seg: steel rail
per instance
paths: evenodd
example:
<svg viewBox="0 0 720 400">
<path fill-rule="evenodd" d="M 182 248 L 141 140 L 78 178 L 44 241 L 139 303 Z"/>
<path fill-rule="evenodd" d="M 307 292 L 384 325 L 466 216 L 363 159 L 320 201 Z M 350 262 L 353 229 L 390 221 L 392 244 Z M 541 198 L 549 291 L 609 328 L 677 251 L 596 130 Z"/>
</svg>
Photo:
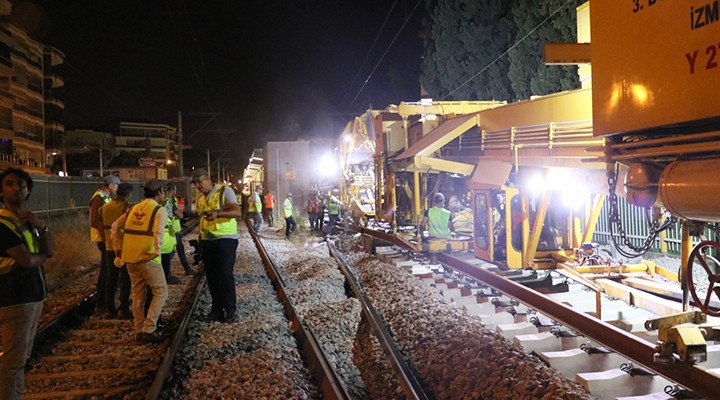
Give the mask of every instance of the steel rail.
<svg viewBox="0 0 720 400">
<path fill-rule="evenodd" d="M 555 301 L 538 292 L 506 279 L 496 274 L 478 267 L 445 253 L 439 253 L 438 260 L 442 263 L 495 289 L 525 304 L 530 305 L 536 310 L 582 334 L 606 346 L 670 380 L 679 384 L 699 395 L 712 399 L 717 397 L 717 389 L 720 385 L 720 376 L 716 376 L 708 372 L 706 368 L 698 365 L 693 365 L 678 361 L 672 364 L 659 364 L 654 361 L 654 356 L 656 352 L 654 345 L 614 326 L 601 321 L 587 314 L 579 313 L 570 307 Z"/>
<path fill-rule="evenodd" d="M 194 290 L 190 304 L 185 313 L 175 333 L 151 384 L 144 398 L 150 400 L 158 399 L 166 382 L 173 372 L 173 366 L 175 358 L 185 338 L 188 325 L 194 311 L 197 307 L 201 292 L 206 279 L 203 268 L 201 271 L 201 275 Z M 198 225 L 199 219 L 191 219 L 181 231 L 183 236 L 191 232 Z"/>
<path fill-rule="evenodd" d="M 311 329 L 303 324 L 290 300 L 281 276 L 258 236 L 253 230 L 249 223 L 246 219 L 246 225 L 263 262 L 266 271 L 275 288 L 276 293 L 285 310 L 286 315 L 291 322 L 291 328 L 300 346 L 306 362 L 314 379 L 325 399 L 337 399 L 350 400 L 351 397 L 346 386 L 322 349 Z"/>
<path fill-rule="evenodd" d="M 337 262 L 342 273 L 345 277 L 353 293 L 361 304 L 363 313 L 371 325 L 384 351 L 398 378 L 405 393 L 409 398 L 416 399 L 431 399 L 432 397 L 426 394 L 422 384 L 405 360 L 384 322 L 372 305 L 372 303 L 356 280 L 350 271 L 344 259 L 337 249 L 328 241 L 328 246 L 330 253 Z"/>
<path fill-rule="evenodd" d="M 714 375 L 700 365 L 688 364 L 678 360 L 672 364 L 664 364 L 656 363 L 654 357 L 656 350 L 654 345 L 642 339 L 584 313 L 579 313 L 570 307 L 552 300 L 538 292 L 506 279 L 501 276 L 475 266 L 446 253 L 439 253 L 438 258 L 440 262 L 520 301 L 529 305 L 551 318 L 627 357 L 664 377 L 681 385 L 699 395 L 712 399 L 717 398 L 717 389 L 720 385 L 720 376 Z M 354 226 L 350 230 L 374 237 L 400 247 L 415 251 L 406 241 L 391 234 Z"/>
<path fill-rule="evenodd" d="M 189 306 L 177 329 L 174 334 L 166 352 L 145 397 L 146 400 L 155 400 L 159 398 L 161 394 L 166 382 L 172 375 L 175 358 L 185 338 L 189 322 L 194 312 L 197 307 L 201 292 L 206 279 L 204 272 L 198 281 Z"/>
</svg>

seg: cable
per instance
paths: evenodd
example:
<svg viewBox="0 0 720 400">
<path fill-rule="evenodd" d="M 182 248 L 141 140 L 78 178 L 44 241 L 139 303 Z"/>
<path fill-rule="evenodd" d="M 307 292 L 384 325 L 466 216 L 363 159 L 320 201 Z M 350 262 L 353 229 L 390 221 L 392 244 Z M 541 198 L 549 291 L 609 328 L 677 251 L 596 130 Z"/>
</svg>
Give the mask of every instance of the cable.
<svg viewBox="0 0 720 400">
<path fill-rule="evenodd" d="M 180 12 L 183 13 L 188 25 L 188 31 L 191 37 L 190 46 L 186 46 L 183 40 L 182 30 L 180 28 L 179 23 L 176 23 L 175 19 L 171 18 L 180 42 L 188 55 L 187 59 L 194 77 L 199 88 L 203 100 L 211 113 L 215 113 L 214 109 L 209 99 L 206 88 L 200 75 L 207 76 L 205 63 L 198 42 L 187 5 L 185 1 L 179 0 L 179 6 L 177 18 L 181 17 Z M 217 118 L 212 119 L 218 132 L 224 132 Z M 227 148 L 227 144 L 224 136 L 220 135 L 222 147 Z M 194 62 L 191 56 L 193 54 L 197 54 L 198 63 Z M 166 0 L 165 5 L 172 17 L 171 10 Z"/>
<path fill-rule="evenodd" d="M 395 0 L 392 5 L 385 18 L 375 38 L 358 70 L 356 73 L 342 98 L 342 102 L 344 102 L 350 92 L 362 70 L 377 42 L 380 35 L 384 29 L 385 26 L 397 3 L 397 0 Z"/>
<path fill-rule="evenodd" d="M 441 98 L 441 100 L 445 100 L 451 95 L 474 79 L 507 54 L 538 29 L 546 22 L 562 9 L 575 0 L 567 0 L 564 4 L 559 7 L 548 16 L 541 22 L 531 30 L 504 52 L 483 68 L 477 73 L 464 82 Z"/>
<path fill-rule="evenodd" d="M 398 31 L 375 66 L 366 79 L 362 86 L 346 109 L 350 109 L 359 96 L 382 61 L 387 54 L 394 43 L 421 2 L 423 0 L 418 0 L 418 1 L 412 10 L 409 16 L 407 17 Z"/>
</svg>

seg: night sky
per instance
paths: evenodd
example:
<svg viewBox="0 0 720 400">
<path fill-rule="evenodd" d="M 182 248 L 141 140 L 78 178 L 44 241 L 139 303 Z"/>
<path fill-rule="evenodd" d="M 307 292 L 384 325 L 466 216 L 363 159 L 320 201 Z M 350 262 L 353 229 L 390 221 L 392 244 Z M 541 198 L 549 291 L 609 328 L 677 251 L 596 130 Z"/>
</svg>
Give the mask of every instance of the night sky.
<svg viewBox="0 0 720 400">
<path fill-rule="evenodd" d="M 312 0 L 278 1 L 154 0 L 134 1 L 82 0 L 54 1 L 14 1 L 13 19 L 44 44 L 54 46 L 66 55 L 65 63 L 58 72 L 65 80 L 64 92 L 66 129 L 94 129 L 116 132 L 121 121 L 162 123 L 177 126 L 177 112 L 182 110 L 185 136 L 189 136 L 210 119 L 209 113 L 222 113 L 217 118 L 189 140 L 194 149 L 186 151 L 186 159 L 205 155 L 205 150 L 233 150 L 240 164 L 257 147 L 269 140 L 291 140 L 314 137 L 337 137 L 347 121 L 369 107 L 384 108 L 387 104 L 419 100 L 419 73 L 422 42 L 418 35 L 425 12 L 422 0 L 368 0 L 362 1 Z M 378 62 L 399 30 L 399 35 L 382 62 Z M 362 92 L 360 88 L 377 64 L 376 69 Z M 378 33 L 373 51 L 367 55 Z"/>
</svg>

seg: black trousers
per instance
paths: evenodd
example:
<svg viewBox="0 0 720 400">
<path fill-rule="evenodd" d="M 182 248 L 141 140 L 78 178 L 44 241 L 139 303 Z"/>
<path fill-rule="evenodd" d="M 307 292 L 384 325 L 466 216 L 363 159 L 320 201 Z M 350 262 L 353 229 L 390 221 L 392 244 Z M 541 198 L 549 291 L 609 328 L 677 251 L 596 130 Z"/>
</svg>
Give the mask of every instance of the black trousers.
<svg viewBox="0 0 720 400">
<path fill-rule="evenodd" d="M 235 311 L 237 307 L 237 299 L 235 289 L 235 284 L 233 272 L 238 244 L 238 240 L 225 238 L 200 242 L 202 250 L 202 257 L 208 285 L 212 300 L 212 304 L 211 311 L 217 313 Z"/>
<path fill-rule="evenodd" d="M 287 238 L 296 230 L 297 226 L 297 225 L 293 217 L 294 216 L 290 216 L 285 218 L 286 226 L 285 233 L 285 237 Z"/>
<path fill-rule="evenodd" d="M 106 290 L 105 294 L 106 298 L 105 303 L 109 313 L 113 313 L 118 310 L 115 305 L 115 295 L 119 287 L 120 294 L 119 301 L 120 302 L 119 309 L 129 310 L 129 303 L 131 288 L 131 282 L 125 265 L 120 268 L 115 267 L 114 262 L 116 255 L 115 251 L 111 250 L 104 253 L 107 260 L 108 268 Z"/>
<path fill-rule="evenodd" d="M 106 255 L 106 247 L 104 242 L 96 242 L 97 246 L 101 253 L 100 264 L 100 271 L 96 285 L 96 308 L 103 310 L 104 312 L 106 307 L 106 290 L 109 266 L 108 261 Z"/>
</svg>

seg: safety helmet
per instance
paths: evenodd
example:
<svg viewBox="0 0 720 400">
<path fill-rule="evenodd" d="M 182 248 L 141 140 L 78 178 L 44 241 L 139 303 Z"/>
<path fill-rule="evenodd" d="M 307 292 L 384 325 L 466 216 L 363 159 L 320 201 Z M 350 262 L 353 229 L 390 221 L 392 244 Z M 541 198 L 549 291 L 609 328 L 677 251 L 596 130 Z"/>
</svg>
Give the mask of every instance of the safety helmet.
<svg viewBox="0 0 720 400">
<path fill-rule="evenodd" d="M 334 194 L 338 194 L 340 193 L 339 189 L 336 188 L 332 190 L 333 195 Z"/>
<path fill-rule="evenodd" d="M 444 204 L 445 198 L 443 194 L 441 193 L 435 193 L 433 196 L 433 204 Z"/>
</svg>

